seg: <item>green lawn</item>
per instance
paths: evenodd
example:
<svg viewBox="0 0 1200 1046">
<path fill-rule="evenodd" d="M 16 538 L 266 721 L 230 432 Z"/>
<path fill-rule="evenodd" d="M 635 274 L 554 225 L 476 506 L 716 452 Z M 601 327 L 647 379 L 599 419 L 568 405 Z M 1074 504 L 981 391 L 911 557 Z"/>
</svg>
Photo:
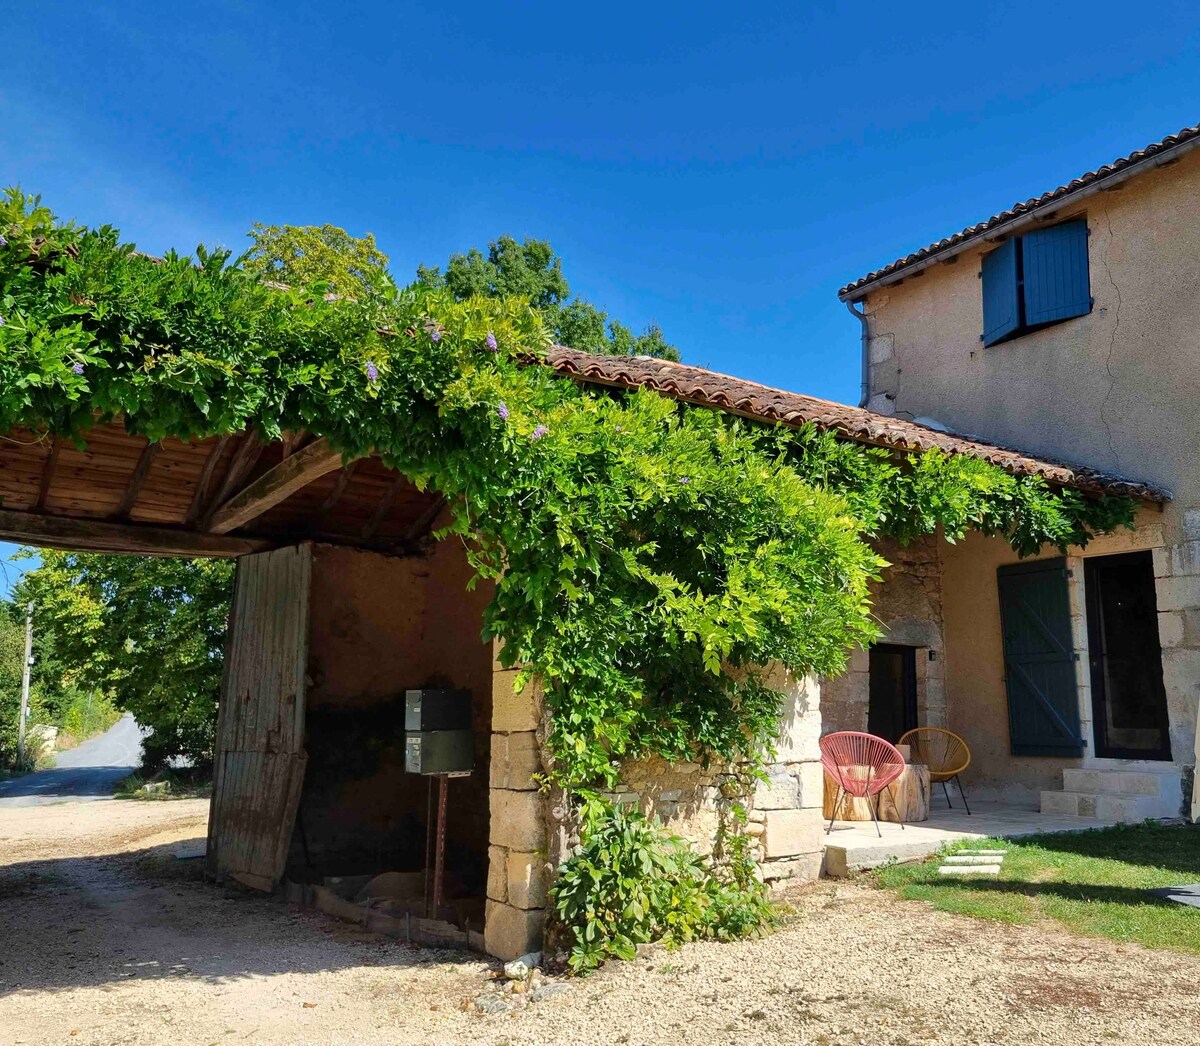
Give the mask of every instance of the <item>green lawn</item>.
<svg viewBox="0 0 1200 1046">
<path fill-rule="evenodd" d="M 964 849 L 1007 849 L 999 876 L 951 879 L 938 876 L 939 858 L 919 864 L 885 866 L 873 873 L 880 885 L 897 890 L 904 898 L 928 901 L 940 910 L 1016 924 L 1052 919 L 1081 934 L 1097 935 L 1157 948 L 1170 948 L 1200 953 L 1200 909 L 1149 895 L 1148 889 L 1200 882 L 1200 826 L 1167 826 L 1150 823 L 1084 832 L 1051 834 L 1015 842 L 999 840 L 967 841 L 946 848 L 945 855 Z"/>
</svg>

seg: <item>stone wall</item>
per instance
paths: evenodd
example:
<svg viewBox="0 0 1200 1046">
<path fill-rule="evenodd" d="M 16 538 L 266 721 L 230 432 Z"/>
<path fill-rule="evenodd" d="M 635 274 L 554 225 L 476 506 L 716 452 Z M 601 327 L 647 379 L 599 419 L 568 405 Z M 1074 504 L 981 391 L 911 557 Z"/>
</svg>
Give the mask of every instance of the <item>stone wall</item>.
<svg viewBox="0 0 1200 1046">
<path fill-rule="evenodd" d="M 748 775 L 746 766 L 711 766 L 706 770 L 696 763 L 669 764 L 660 759 L 636 760 L 625 765 L 621 783 L 611 797 L 614 801 L 638 805 L 645 814 L 657 816 L 668 829 L 686 839 L 701 855 L 711 856 L 722 831 L 736 830 L 733 814 L 735 804 L 746 808 L 748 816 L 744 831 L 754 840 L 751 854 L 760 866 L 764 880 L 781 886 L 789 880 L 808 881 L 819 877 L 823 852 L 822 819 L 822 775 L 817 744 L 821 729 L 820 688 L 815 678 L 795 679 L 778 669 L 769 682 L 784 693 L 776 760 L 766 767 L 767 781 L 758 783 Z"/>
<path fill-rule="evenodd" d="M 815 678 L 794 679 L 777 669 L 768 682 L 786 694 L 780 721 L 776 761 L 769 766 L 767 782 L 747 781 L 746 766 L 702 769 L 698 764 L 670 764 L 658 758 L 631 762 L 625 766 L 620 786 L 610 796 L 616 802 L 637 804 L 645 813 L 659 817 L 669 829 L 687 839 L 703 856 L 711 855 L 722 828 L 730 826 L 733 803 L 740 803 L 748 809 L 747 833 L 755 839 L 753 852 L 765 880 L 780 885 L 789 880 L 813 880 L 820 874 L 823 849 L 822 820 L 822 781 L 817 744 L 820 733 L 820 690 Z M 541 947 L 546 923 L 547 894 L 553 871 L 568 855 L 575 840 L 568 811 L 555 794 L 543 795 L 532 778 L 542 767 L 540 729 L 544 712 L 539 690 L 532 683 L 520 694 L 514 692 L 515 671 L 505 669 L 495 660 L 493 677 L 490 794 L 491 817 L 485 939 L 488 953 L 507 960 Z"/>
<path fill-rule="evenodd" d="M 871 586 L 873 614 L 884 633 L 881 642 L 919 648 L 916 660 L 918 721 L 921 726 L 945 726 L 947 717 L 942 598 L 941 539 L 931 534 L 904 546 L 888 540 L 876 542 L 876 549 L 891 565 L 885 569 L 882 582 Z M 846 673 L 821 682 L 823 733 L 844 730 L 866 731 L 868 723 L 869 691 L 869 652 L 857 648 L 852 652 Z"/>
<path fill-rule="evenodd" d="M 538 728 L 544 714 L 539 691 L 533 683 L 517 694 L 515 686 L 517 671 L 504 669 L 497 658 L 498 644 L 493 650 L 489 862 L 484 943 L 489 953 L 506 961 L 541 947 L 546 918 L 547 892 L 554 855 L 548 850 L 549 804 L 533 779 L 542 766 Z"/>
<path fill-rule="evenodd" d="M 1194 820 L 1200 820 L 1200 788 L 1196 787 L 1195 770 L 1200 758 L 1200 733 L 1197 722 L 1200 703 L 1200 508 L 1183 512 L 1183 541 L 1153 550 L 1164 687 L 1166 691 L 1173 761 L 1184 771 L 1184 808 Z"/>
</svg>

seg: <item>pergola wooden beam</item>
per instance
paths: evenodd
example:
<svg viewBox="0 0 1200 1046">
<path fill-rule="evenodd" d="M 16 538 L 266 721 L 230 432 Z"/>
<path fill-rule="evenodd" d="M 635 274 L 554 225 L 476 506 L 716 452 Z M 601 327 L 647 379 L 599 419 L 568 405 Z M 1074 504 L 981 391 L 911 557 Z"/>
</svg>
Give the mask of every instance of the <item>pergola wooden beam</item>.
<svg viewBox="0 0 1200 1046">
<path fill-rule="evenodd" d="M 427 536 L 432 528 L 434 523 L 446 505 L 446 498 L 438 496 L 421 514 L 413 523 L 405 534 L 403 540 L 408 543 L 413 543 Z"/>
<path fill-rule="evenodd" d="M 46 502 L 57 465 L 60 447 L 58 439 L 52 438 L 48 455 L 44 463 L 39 483 L 39 490 L 36 505 L 36 511 L 44 511 Z"/>
<path fill-rule="evenodd" d="M 370 540 L 390 511 L 400 491 L 406 483 L 404 476 L 400 474 L 396 474 L 380 499 L 372 515 L 360 533 L 363 540 Z"/>
<path fill-rule="evenodd" d="M 199 529 L 207 530 L 215 513 L 239 488 L 254 467 L 265 448 L 253 430 L 246 430 L 234 452 L 223 481 L 202 516 Z"/>
<path fill-rule="evenodd" d="M 118 508 L 114 511 L 113 518 L 117 520 L 124 520 L 128 519 L 144 484 L 153 461 L 158 452 L 160 444 L 148 441 L 139 458 Z"/>
<path fill-rule="evenodd" d="M 230 437 L 221 435 L 214 443 L 205 461 L 186 517 L 184 521 L 188 525 L 192 524 L 198 519 L 207 499 L 209 486 L 222 453 Z"/>
<path fill-rule="evenodd" d="M 289 456 L 216 509 L 205 528 L 210 534 L 223 535 L 251 521 L 318 478 L 343 466 L 342 456 L 322 437 Z"/>
<path fill-rule="evenodd" d="M 335 507 L 341 499 L 350 483 L 359 464 L 363 459 L 356 459 L 346 464 L 338 474 L 333 488 L 315 512 L 310 523 L 310 533 L 322 532 L 325 528 Z"/>
<path fill-rule="evenodd" d="M 124 554 L 224 558 L 239 556 L 275 547 L 279 542 L 258 539 L 209 535 L 189 530 L 122 522 L 73 518 L 0 509 L 0 540 L 71 551 L 93 551 Z"/>
</svg>

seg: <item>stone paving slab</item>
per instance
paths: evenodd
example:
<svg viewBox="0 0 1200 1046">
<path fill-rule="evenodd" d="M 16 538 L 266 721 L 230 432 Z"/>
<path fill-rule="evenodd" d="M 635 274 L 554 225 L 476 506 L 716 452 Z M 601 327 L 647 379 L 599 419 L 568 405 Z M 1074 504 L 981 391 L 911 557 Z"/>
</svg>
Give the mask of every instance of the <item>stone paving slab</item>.
<svg viewBox="0 0 1200 1046">
<path fill-rule="evenodd" d="M 938 870 L 940 875 L 947 876 L 980 875 L 998 875 L 1001 869 L 1000 864 L 990 865 L 943 865 Z"/>
<path fill-rule="evenodd" d="M 1035 808 L 981 800 L 972 806 L 972 816 L 956 807 L 934 806 L 927 821 L 902 826 L 889 822 L 881 823 L 882 839 L 871 822 L 836 822 L 833 831 L 825 836 L 825 874 L 836 877 L 879 866 L 893 860 L 905 861 L 916 860 L 936 853 L 948 843 L 993 838 L 1015 839 L 1050 832 L 1076 832 L 1108 827 L 1118 822 L 1041 813 Z"/>
</svg>

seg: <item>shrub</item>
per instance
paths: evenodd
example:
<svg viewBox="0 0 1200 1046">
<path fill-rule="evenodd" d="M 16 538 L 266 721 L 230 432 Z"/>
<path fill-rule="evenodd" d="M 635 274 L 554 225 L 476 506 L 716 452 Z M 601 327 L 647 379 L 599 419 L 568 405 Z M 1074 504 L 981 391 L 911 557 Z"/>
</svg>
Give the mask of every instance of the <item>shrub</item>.
<svg viewBox="0 0 1200 1046">
<path fill-rule="evenodd" d="M 556 916 L 574 941 L 567 961 L 574 973 L 590 971 L 610 957 L 632 959 L 639 944 L 662 940 L 671 946 L 699 938 L 729 939 L 753 934 L 772 924 L 777 916 L 756 873 L 745 836 L 730 836 L 724 866 L 718 870 L 704 861 L 683 839 L 666 831 L 660 823 L 622 805 L 602 804 L 590 816 L 581 848 L 561 866 L 551 892 Z"/>
</svg>

